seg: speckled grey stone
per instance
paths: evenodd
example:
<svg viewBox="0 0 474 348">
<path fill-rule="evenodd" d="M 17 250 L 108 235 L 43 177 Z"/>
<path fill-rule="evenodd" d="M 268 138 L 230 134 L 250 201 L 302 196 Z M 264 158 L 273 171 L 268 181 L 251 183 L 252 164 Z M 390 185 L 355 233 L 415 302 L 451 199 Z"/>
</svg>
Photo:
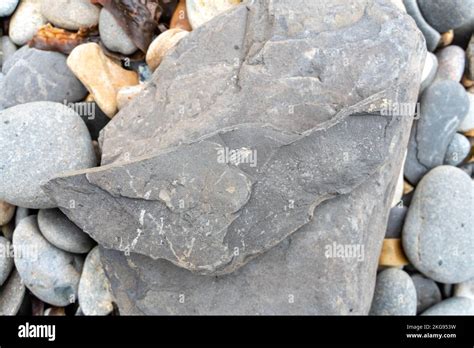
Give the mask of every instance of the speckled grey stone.
<svg viewBox="0 0 474 348">
<path fill-rule="evenodd" d="M 65 171 L 92 167 L 96 165 L 96 160 L 89 133 L 86 126 L 79 116 L 72 110 L 61 104 L 48 102 L 35 102 L 16 106 L 0 112 L 0 176 L 2 180 L 0 184 L 0 199 L 15 205 L 30 208 L 51 208 L 55 206 L 39 186 L 47 181 L 53 176 Z"/>
<path fill-rule="evenodd" d="M 13 255 L 11 252 L 11 243 L 5 237 L 0 237 L 0 286 L 2 286 L 7 279 L 10 274 L 13 267 Z"/>
<path fill-rule="evenodd" d="M 466 297 L 471 299 L 474 300 L 474 278 L 473 278 L 461 283 L 459 283 L 454 285 L 454 296 L 462 297 Z"/>
<path fill-rule="evenodd" d="M 103 43 L 109 50 L 127 55 L 134 53 L 137 49 L 136 45 L 133 42 L 121 27 L 111 13 L 107 9 L 103 8 L 100 12 L 99 26 L 100 36 Z"/>
<path fill-rule="evenodd" d="M 422 14 L 419 8 L 416 0 L 403 0 L 407 13 L 412 16 L 421 32 L 422 32 L 425 38 L 427 47 L 429 51 L 433 52 L 437 47 L 442 36 L 432 27 L 427 23 Z"/>
<path fill-rule="evenodd" d="M 13 316 L 17 314 L 21 307 L 25 296 L 26 289 L 24 285 L 18 272 L 14 269 L 5 283 L 0 288 L 0 316 Z"/>
<path fill-rule="evenodd" d="M 474 217 L 473 213 L 474 199 L 474 188 L 471 178 L 460 169 L 450 166 L 440 166 L 429 172 L 420 182 L 417 187 L 405 221 L 402 238 L 404 250 L 411 263 L 424 275 L 439 282 L 452 284 L 462 282 L 474 277 Z"/>
<path fill-rule="evenodd" d="M 441 302 L 431 307 L 420 315 L 427 316 L 459 315 L 474 315 L 474 300 L 469 298 L 461 297 L 452 297 Z"/>
<path fill-rule="evenodd" d="M 13 13 L 16 8 L 18 4 L 19 0 L 2 0 L 0 3 L 0 17 L 4 17 L 9 16 Z"/>
<path fill-rule="evenodd" d="M 400 238 L 401 236 L 403 226 L 408 208 L 405 206 L 399 206 L 397 205 L 390 210 L 386 233 L 385 238 Z"/>
<path fill-rule="evenodd" d="M 456 133 L 448 146 L 444 161 L 444 164 L 456 166 L 464 161 L 469 154 L 471 149 L 471 145 L 469 140 L 463 134 Z"/>
<path fill-rule="evenodd" d="M 442 33 L 461 27 L 474 21 L 474 0 L 418 0 L 419 7 L 424 17 L 429 24 L 439 32 Z"/>
<path fill-rule="evenodd" d="M 79 281 L 83 263 L 83 258 L 77 255 L 65 252 L 57 248 L 48 242 L 41 234 L 37 225 L 36 216 L 33 215 L 23 219 L 15 230 L 13 237 L 13 245 L 15 252 L 14 263 L 26 287 L 36 296 L 43 301 L 55 306 L 65 306 L 76 301 Z"/>
<path fill-rule="evenodd" d="M 61 28 L 72 30 L 76 30 L 83 28 L 91 27 L 97 25 L 99 21 L 99 13 L 100 11 L 98 6 L 94 5 L 88 0 L 42 0 L 41 7 L 41 14 L 53 24 Z"/>
<path fill-rule="evenodd" d="M 460 124 L 465 117 L 469 109 L 469 99 L 464 88 L 460 83 L 450 80 L 441 80 L 434 83 L 426 89 L 422 95 L 420 108 L 421 114 L 419 119 L 414 123 L 410 138 L 404 172 L 405 177 L 410 183 L 415 184 L 431 169 L 435 167 L 443 164 L 447 148 Z"/>
<path fill-rule="evenodd" d="M 436 55 L 438 62 L 438 67 L 435 79 L 435 81 L 440 80 L 447 79 L 455 81 L 460 82 L 464 73 L 466 61 L 466 55 L 464 50 L 460 47 L 455 45 L 451 45 L 444 48 L 438 51 Z"/>
<path fill-rule="evenodd" d="M 78 297 L 80 307 L 84 315 L 107 315 L 113 311 L 113 302 L 114 300 L 110 283 L 105 274 L 103 266 L 100 257 L 99 247 L 96 247 L 91 250 L 86 259 L 79 284 Z"/>
<path fill-rule="evenodd" d="M 5 75 L 3 82 L 4 86 L 0 93 L 0 104 L 5 108 L 21 104 L 38 101 L 47 101 L 63 103 L 65 102 L 74 102 L 82 99 L 87 95 L 87 91 L 80 81 L 73 74 L 66 64 L 66 56 L 57 52 L 39 50 L 25 46 L 15 52 L 15 53 L 4 65 L 2 70 Z"/>
<path fill-rule="evenodd" d="M 390 268 L 380 272 L 377 276 L 375 290 L 370 315 L 416 315 L 417 303 L 415 286 L 412 280 L 408 274 L 402 270 L 395 268 Z"/>
<path fill-rule="evenodd" d="M 441 292 L 436 282 L 431 279 L 427 278 L 420 274 L 412 274 L 411 277 L 416 289 L 417 299 L 417 313 L 420 313 L 424 311 L 428 308 L 442 301 L 442 297 Z"/>
<path fill-rule="evenodd" d="M 60 249 L 68 252 L 81 254 L 89 252 L 95 244 L 91 238 L 74 224 L 58 209 L 43 209 L 38 212 L 38 226 L 44 238 L 52 244 Z"/>
</svg>

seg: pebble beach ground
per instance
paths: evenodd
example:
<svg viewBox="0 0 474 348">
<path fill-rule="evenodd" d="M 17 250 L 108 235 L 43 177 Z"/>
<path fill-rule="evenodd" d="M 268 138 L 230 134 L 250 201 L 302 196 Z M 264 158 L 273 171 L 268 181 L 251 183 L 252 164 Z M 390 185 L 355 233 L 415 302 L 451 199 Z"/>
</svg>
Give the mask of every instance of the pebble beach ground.
<svg viewBox="0 0 474 348">
<path fill-rule="evenodd" d="M 0 315 L 68 316 L 81 315 L 120 315 L 120 310 L 100 255 L 102 245 L 67 217 L 54 199 L 43 190 L 45 182 L 62 173 L 98 167 L 102 163 L 103 129 L 140 94 L 148 93 L 147 85 L 157 83 L 153 78 L 168 56 L 181 48 L 180 43 L 205 27 L 206 23 L 241 5 L 239 0 L 212 1 L 184 0 L 149 1 L 147 7 L 140 2 L 88 0 L 0 0 L 0 204 Z M 474 315 L 474 0 L 379 0 L 392 3 L 393 8 L 410 16 L 423 35 L 428 53 L 422 71 L 415 119 L 411 131 L 404 161 L 399 174 L 386 224 L 386 234 L 381 248 L 372 302 L 365 315 Z M 123 3 L 135 4 L 136 15 L 123 15 Z M 171 210 L 180 205 L 160 192 L 160 198 Z M 227 209 L 226 192 L 219 192 L 220 205 Z M 113 224 L 113 213 L 102 218 Z M 73 187 L 80 196 L 90 193 Z M 207 110 L 198 106 L 196 115 Z"/>
</svg>

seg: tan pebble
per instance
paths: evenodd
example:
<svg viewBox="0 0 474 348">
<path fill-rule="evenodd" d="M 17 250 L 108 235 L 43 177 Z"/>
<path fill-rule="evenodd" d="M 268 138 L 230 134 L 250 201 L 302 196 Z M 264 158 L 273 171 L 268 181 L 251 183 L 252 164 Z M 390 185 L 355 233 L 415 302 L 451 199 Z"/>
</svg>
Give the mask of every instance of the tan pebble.
<svg viewBox="0 0 474 348">
<path fill-rule="evenodd" d="M 474 137 L 474 129 L 472 129 L 468 131 L 463 133 L 465 136 L 470 137 Z"/>
<path fill-rule="evenodd" d="M 414 188 L 409 182 L 405 180 L 403 186 L 404 184 L 403 193 L 404 195 L 408 194 L 414 190 Z"/>
<path fill-rule="evenodd" d="M 179 2 L 176 8 L 171 20 L 170 27 L 171 29 L 176 28 L 182 29 L 188 31 L 192 31 L 192 28 L 187 15 L 186 4 L 186 0 L 179 0 Z"/>
<path fill-rule="evenodd" d="M 146 57 L 146 61 L 149 67 L 153 71 L 155 71 L 161 63 L 162 59 L 179 43 L 179 41 L 189 34 L 189 32 L 178 28 L 174 28 L 166 31 L 161 34 L 153 41 L 148 49 Z"/>
<path fill-rule="evenodd" d="M 241 0 L 215 0 L 211 1 L 205 0 L 187 0 L 186 2 L 187 14 L 190 22 L 193 29 L 195 29 L 207 22 L 221 13 L 228 10 L 237 5 L 241 3 Z"/>
<path fill-rule="evenodd" d="M 407 259 L 402 247 L 401 239 L 390 238 L 384 239 L 383 243 L 382 250 L 379 261 L 379 266 L 389 266 L 394 267 L 408 265 L 409 263 L 408 259 Z"/>
<path fill-rule="evenodd" d="M 88 94 L 88 95 L 85 99 L 84 101 L 87 102 L 94 102 L 94 98 L 92 94 Z"/>
<path fill-rule="evenodd" d="M 451 45 L 453 41 L 454 37 L 454 32 L 453 30 L 449 30 L 449 31 L 442 34 L 441 36 L 440 45 L 441 47 L 445 47 Z"/>
<path fill-rule="evenodd" d="M 474 81 L 469 79 L 466 75 L 464 75 L 461 82 L 462 82 L 462 83 L 465 88 L 469 88 L 474 86 Z"/>
<path fill-rule="evenodd" d="M 145 88 L 145 84 L 141 84 L 134 86 L 130 86 L 124 87 L 119 90 L 117 94 L 117 104 L 119 111 L 123 108 L 135 97 Z"/>
<path fill-rule="evenodd" d="M 124 69 L 116 62 L 104 54 L 98 44 L 94 43 L 87 43 L 79 46 L 74 49 L 69 56 L 67 62 L 68 66 L 89 91 L 100 108 L 107 116 L 111 118 L 116 114 L 117 110 L 116 96 L 119 89 L 123 87 L 137 85 L 139 82 L 138 75 L 135 71 L 131 71 Z"/>
<path fill-rule="evenodd" d="M 15 210 L 15 206 L 3 201 L 0 201 L 0 226 L 2 226 L 8 224 L 12 218 L 14 214 Z"/>
</svg>

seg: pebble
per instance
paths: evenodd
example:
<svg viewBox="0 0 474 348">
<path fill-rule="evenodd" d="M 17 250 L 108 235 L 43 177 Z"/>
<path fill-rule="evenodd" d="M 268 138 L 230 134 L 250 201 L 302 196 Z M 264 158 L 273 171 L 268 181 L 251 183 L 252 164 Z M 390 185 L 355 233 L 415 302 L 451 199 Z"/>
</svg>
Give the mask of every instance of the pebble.
<svg viewBox="0 0 474 348">
<path fill-rule="evenodd" d="M 9 37 L 10 36 L 2 36 L 1 39 L 0 45 L 1 49 L 0 49 L 2 57 L 1 56 L 1 61 L 0 66 L 2 66 L 4 62 L 6 62 L 9 58 L 13 56 L 13 55 L 17 50 L 17 46 L 13 43 Z"/>
<path fill-rule="evenodd" d="M 22 219 L 30 215 L 32 215 L 33 212 L 30 209 L 22 207 L 17 207 L 16 210 L 15 219 L 14 224 L 15 222 L 15 227 L 18 226 L 18 225 Z"/>
<path fill-rule="evenodd" d="M 420 106 L 421 114 L 420 118 L 415 122 L 412 130 L 408 147 L 408 153 L 404 173 L 407 180 L 412 184 L 416 184 L 423 176 L 426 172 L 435 167 L 443 164 L 447 148 L 460 124 L 467 114 L 469 107 L 469 99 L 465 90 L 460 83 L 450 80 L 441 80 L 434 83 L 425 90 L 421 97 Z"/>
<path fill-rule="evenodd" d="M 416 290 L 412 280 L 408 274 L 402 270 L 395 268 L 389 268 L 379 273 L 377 276 L 373 301 L 369 315 L 416 315 L 416 309 L 417 303 L 416 294 Z"/>
<path fill-rule="evenodd" d="M 0 112 L 0 175 L 3 179 L 0 183 L 0 199 L 15 205 L 35 209 L 56 207 L 54 203 L 49 199 L 40 187 L 51 178 L 65 171 L 89 168 L 95 166 L 96 160 L 89 133 L 86 126 L 77 113 L 61 104 L 48 102 L 36 102 L 19 105 Z"/>
<path fill-rule="evenodd" d="M 129 55 L 133 53 L 137 50 L 137 46 L 133 42 L 119 24 L 113 16 L 106 8 L 102 8 L 100 12 L 99 26 L 100 36 L 102 41 L 106 48 L 112 51 L 121 53 L 125 55 Z"/>
<path fill-rule="evenodd" d="M 470 298 L 470 299 L 474 300 L 474 278 L 472 278 L 464 282 L 457 284 L 454 285 L 454 296 Z"/>
<path fill-rule="evenodd" d="M 146 57 L 146 61 L 151 71 L 155 71 L 161 63 L 162 59 L 173 50 L 180 41 L 189 34 L 189 32 L 179 28 L 174 28 L 166 31 L 159 35 L 151 44 L 147 52 Z"/>
<path fill-rule="evenodd" d="M 186 5 L 187 13 L 189 21 L 193 29 L 195 29 L 207 22 L 221 13 L 228 10 L 237 5 L 241 3 L 241 0 L 221 0 L 213 1 L 191 0 L 187 0 Z"/>
<path fill-rule="evenodd" d="M 456 166 L 461 163 L 466 159 L 469 154 L 471 150 L 471 145 L 468 139 L 464 136 L 462 134 L 456 133 L 453 138 L 451 142 L 448 146 L 447 151 L 445 157 L 444 163 L 448 165 Z"/>
<path fill-rule="evenodd" d="M 428 24 L 421 13 L 416 0 L 403 0 L 407 13 L 412 16 L 416 23 L 418 27 L 424 36 L 425 38 L 428 51 L 433 52 L 437 47 L 440 41 L 441 37 L 440 33 L 438 32 L 432 27 Z"/>
<path fill-rule="evenodd" d="M 13 13 L 16 8 L 18 4 L 19 0 L 2 0 L 0 3 L 0 17 L 4 17 L 9 16 Z"/>
<path fill-rule="evenodd" d="M 83 260 L 80 256 L 63 251 L 55 247 L 46 240 L 40 233 L 35 215 L 23 219 L 15 230 L 13 237 L 13 244 L 15 252 L 15 256 L 14 261 L 17 269 L 26 287 L 37 297 L 41 300 L 49 304 L 62 307 L 74 302 L 77 298 L 77 293 L 80 276 L 83 264 Z"/>
<path fill-rule="evenodd" d="M 425 63 L 422 74 L 422 80 L 420 88 L 420 93 L 422 93 L 434 80 L 437 72 L 438 66 L 438 61 L 437 56 L 430 52 L 427 52 Z"/>
<path fill-rule="evenodd" d="M 382 250 L 379 259 L 379 266 L 397 267 L 401 267 L 405 266 L 409 264 L 409 262 L 404 253 L 402 246 L 401 240 L 397 238 L 387 238 L 383 240 Z"/>
<path fill-rule="evenodd" d="M 94 241 L 85 233 L 65 216 L 59 209 L 45 209 L 38 212 L 38 225 L 43 237 L 56 247 L 60 249 L 68 252 L 81 254 L 89 252 L 94 245 Z"/>
<path fill-rule="evenodd" d="M 4 285 L 0 289 L 0 316 L 13 316 L 17 314 L 20 309 L 25 297 L 26 289 L 20 277 L 18 272 L 14 269 L 10 276 Z"/>
<path fill-rule="evenodd" d="M 430 307 L 442 301 L 442 297 L 441 292 L 436 282 L 431 279 L 427 278 L 420 274 L 412 274 L 411 277 L 415 286 L 417 295 L 417 313 L 421 313 Z"/>
<path fill-rule="evenodd" d="M 89 0 L 42 0 L 41 12 L 44 17 L 55 26 L 58 27 L 70 30 L 77 30 L 81 28 L 86 28 L 98 25 L 99 21 L 99 14 L 100 10 L 98 6 L 93 5 Z"/>
<path fill-rule="evenodd" d="M 463 76 L 465 68 L 466 61 L 465 54 L 464 50 L 459 46 L 451 45 L 439 50 L 436 54 L 438 62 L 438 69 L 436 75 L 435 80 L 440 80 L 447 79 L 455 81 L 460 82 Z"/>
<path fill-rule="evenodd" d="M 474 80 L 474 35 L 473 33 L 469 42 L 468 46 L 466 50 L 467 66 L 467 76 L 470 80 Z"/>
<path fill-rule="evenodd" d="M 119 90 L 117 94 L 117 105 L 119 110 L 120 110 L 126 106 L 130 101 L 143 91 L 145 87 L 145 84 L 138 84 L 140 85 L 124 87 Z"/>
<path fill-rule="evenodd" d="M 402 237 L 404 250 L 411 263 L 424 275 L 438 282 L 452 284 L 462 282 L 474 277 L 474 227 L 472 211 L 474 204 L 474 188 L 470 177 L 460 169 L 452 166 L 440 166 L 430 171 L 419 183 L 408 211 L 403 230 Z"/>
<path fill-rule="evenodd" d="M 431 307 L 420 315 L 427 316 L 459 315 L 474 315 L 474 300 L 469 298 L 461 297 L 452 297 L 441 302 Z"/>
<path fill-rule="evenodd" d="M 0 226 L 2 226 L 8 224 L 13 217 L 15 212 L 15 206 L 3 201 L 0 201 Z"/>
<path fill-rule="evenodd" d="M 117 113 L 117 105 L 116 98 L 118 90 L 122 87 L 135 85 L 139 84 L 138 75 L 136 72 L 123 69 L 118 63 L 107 57 L 105 55 L 99 45 L 95 43 L 86 43 L 78 46 L 72 51 L 67 60 L 67 64 L 76 76 L 87 88 L 100 108 L 108 117 L 112 118 Z"/>
<path fill-rule="evenodd" d="M 19 50 L 7 61 L 3 67 L 3 71 L 6 75 L 4 81 L 4 87 L 0 92 L 0 104 L 7 108 L 20 104 L 39 101 L 47 101 L 63 103 L 65 102 L 74 102 L 83 99 L 87 94 L 87 90 L 68 68 L 66 62 L 66 56 L 57 52 L 39 50 L 25 46 Z"/>
<path fill-rule="evenodd" d="M 458 131 L 463 132 L 468 132 L 472 130 L 474 130 L 474 94 L 472 93 L 467 93 L 467 94 L 469 101 L 469 109 L 467 114 L 461 123 L 458 128 Z"/>
<path fill-rule="evenodd" d="M 0 237 L 0 286 L 2 286 L 7 279 L 11 272 L 13 268 L 13 259 L 11 253 L 10 247 L 11 245 L 9 240 L 3 237 Z"/>
<path fill-rule="evenodd" d="M 385 238 L 400 238 L 401 236 L 403 226 L 408 208 L 404 206 L 396 206 L 391 209 L 389 215 L 386 233 Z"/>
<path fill-rule="evenodd" d="M 22 0 L 16 11 L 11 18 L 9 26 L 9 34 L 10 38 L 16 45 L 21 46 L 25 45 L 30 40 L 31 40 L 41 26 L 45 25 L 47 21 L 40 12 L 41 0 Z"/>
<path fill-rule="evenodd" d="M 99 247 L 95 247 L 88 255 L 85 262 L 79 285 L 79 289 L 78 296 L 80 307 L 84 315 L 93 316 L 102 316 L 110 314 L 113 310 L 113 305 L 114 299 L 109 281 L 105 274 L 100 257 Z"/>
<path fill-rule="evenodd" d="M 474 0 L 452 0 L 448 1 L 444 0 L 418 0 L 418 4 L 423 16 L 430 25 L 439 32 L 442 33 L 449 31 L 451 29 L 456 29 L 461 27 L 474 21 Z"/>
</svg>

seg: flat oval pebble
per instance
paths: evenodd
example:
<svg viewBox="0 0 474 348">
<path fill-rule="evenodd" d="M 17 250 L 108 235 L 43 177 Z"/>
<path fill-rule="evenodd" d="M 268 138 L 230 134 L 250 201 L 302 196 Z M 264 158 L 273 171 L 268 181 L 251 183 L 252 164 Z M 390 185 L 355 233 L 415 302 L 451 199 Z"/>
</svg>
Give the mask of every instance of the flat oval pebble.
<svg viewBox="0 0 474 348">
<path fill-rule="evenodd" d="M 11 272 L 13 268 L 13 259 L 11 251 L 11 243 L 5 238 L 0 236 L 0 286 L 2 286 L 7 279 Z"/>
<path fill-rule="evenodd" d="M 424 311 L 428 308 L 442 301 L 441 291 L 435 281 L 431 279 L 427 278 L 420 274 L 413 274 L 411 277 L 415 286 L 417 295 L 417 313 L 420 313 Z"/>
<path fill-rule="evenodd" d="M 462 297 L 466 297 L 471 299 L 474 300 L 474 278 L 473 278 L 461 283 L 459 283 L 454 285 L 454 296 Z"/>
<path fill-rule="evenodd" d="M 450 284 L 462 282 L 474 277 L 474 217 L 473 213 L 474 199 L 474 188 L 471 178 L 460 169 L 450 166 L 440 166 L 430 171 L 420 182 L 417 187 L 406 217 L 402 236 L 403 246 L 406 254 L 413 266 L 426 276 L 438 282 Z"/>
<path fill-rule="evenodd" d="M 22 304 L 25 297 L 26 289 L 23 283 L 19 274 L 16 270 L 13 270 L 8 279 L 2 287 L 0 287 L 0 316 L 13 316 L 17 314 Z"/>
<path fill-rule="evenodd" d="M 467 114 L 463 120 L 458 128 L 458 131 L 463 132 L 467 132 L 471 130 L 474 130 L 474 94 L 472 93 L 467 93 L 469 101 L 469 110 Z"/>
<path fill-rule="evenodd" d="M 2 226 L 9 223 L 10 221 L 13 217 L 15 213 L 15 206 L 3 201 L 0 201 L 0 226 Z"/>
<path fill-rule="evenodd" d="M 127 55 L 134 53 L 137 49 L 137 47 L 129 37 L 118 23 L 111 13 L 104 7 L 100 12 L 99 26 L 100 36 L 102 41 L 106 48 L 112 51 L 121 53 Z"/>
<path fill-rule="evenodd" d="M 460 124 L 465 117 L 469 109 L 469 99 L 464 88 L 460 83 L 450 80 L 441 80 L 435 82 L 427 88 L 421 96 L 420 107 L 421 113 L 420 117 L 414 124 L 410 137 L 404 174 L 406 179 L 412 184 L 416 184 L 429 170 L 444 163 L 447 148 Z"/>
<path fill-rule="evenodd" d="M 469 140 L 463 134 L 456 133 L 448 146 L 447 151 L 445 157 L 444 163 L 448 165 L 456 166 L 464 161 L 469 154 L 471 150 L 471 145 Z"/>
<path fill-rule="evenodd" d="M 38 101 L 47 101 L 63 103 L 65 102 L 74 102 L 83 99 L 87 94 L 87 90 L 69 69 L 66 63 L 66 56 L 57 52 L 39 50 L 25 46 L 19 50 L 7 61 L 3 67 L 4 79 L 4 87 L 0 92 L 0 103 L 5 109 L 20 104 Z"/>
<path fill-rule="evenodd" d="M 26 287 L 37 297 L 43 301 L 52 305 L 62 307 L 74 302 L 77 298 L 77 291 L 83 263 L 83 257 L 60 250 L 48 242 L 41 234 L 39 230 L 35 214 L 22 220 L 19 225 L 15 230 L 13 237 L 13 245 L 15 252 L 14 263 Z"/>
<path fill-rule="evenodd" d="M 416 315 L 417 302 L 416 295 L 416 290 L 412 280 L 408 274 L 402 270 L 395 268 L 389 268 L 379 273 L 377 276 L 373 301 L 369 315 Z"/>
<path fill-rule="evenodd" d="M 21 46 L 25 45 L 30 40 L 31 40 L 41 26 L 45 25 L 48 21 L 42 15 L 40 10 L 41 4 L 41 0 L 22 0 L 15 12 L 11 18 L 9 26 L 9 34 L 10 38 L 16 45 Z"/>
<path fill-rule="evenodd" d="M 41 188 L 41 185 L 53 177 L 65 171 L 95 167 L 96 159 L 89 133 L 86 126 L 80 117 L 71 109 L 61 104 L 48 102 L 36 102 L 16 106 L 0 112 L 0 176 L 2 180 L 0 184 L 0 199 L 15 205 L 34 209 L 55 207 L 54 203 L 48 198 Z"/>
<path fill-rule="evenodd" d="M 16 8 L 18 4 L 19 0 L 2 0 L 0 3 L 0 17 L 4 17 L 9 16 L 13 13 Z"/>
<path fill-rule="evenodd" d="M 412 16 L 421 32 L 422 32 L 425 38 L 428 51 L 433 52 L 437 47 L 440 41 L 441 37 L 440 33 L 438 32 L 426 22 L 419 8 L 416 0 L 403 0 L 407 13 Z"/>
<path fill-rule="evenodd" d="M 429 24 L 439 32 L 442 33 L 449 31 L 451 29 L 457 29 L 473 22 L 474 20 L 474 0 L 418 0 L 419 7 L 424 17 Z"/>
<path fill-rule="evenodd" d="M 216 0 L 212 1 L 192 0 L 187 0 L 186 5 L 188 18 L 193 29 L 197 28 L 210 20 L 223 12 L 228 10 L 237 5 L 241 3 L 241 0 Z"/>
<path fill-rule="evenodd" d="M 466 56 L 464 50 L 458 46 L 452 45 L 444 48 L 438 51 L 436 55 L 438 62 L 438 67 L 435 79 L 438 80 L 449 79 L 457 82 L 461 81 L 465 68 L 466 60 Z"/>
<path fill-rule="evenodd" d="M 96 316 L 99 315 L 107 315 L 113 311 L 113 303 L 114 299 L 109 281 L 105 274 L 100 257 L 99 247 L 95 247 L 88 255 L 85 262 L 79 285 L 79 290 L 78 297 L 81 310 L 84 315 Z"/>
<path fill-rule="evenodd" d="M 453 297 L 445 300 L 431 307 L 420 315 L 427 316 L 433 316 L 456 315 L 474 315 L 474 300 L 469 298 L 461 297 Z"/>
<path fill-rule="evenodd" d="M 51 23 L 58 27 L 71 30 L 76 30 L 83 28 L 93 27 L 99 23 L 99 14 L 100 10 L 98 6 L 93 5 L 89 0 L 42 0 L 41 13 Z"/>
<path fill-rule="evenodd" d="M 43 209 L 38 212 L 38 225 L 43 237 L 47 239 L 52 244 L 62 250 L 80 254 L 89 252 L 94 245 L 94 241 L 73 223 L 58 209 Z"/>
</svg>

